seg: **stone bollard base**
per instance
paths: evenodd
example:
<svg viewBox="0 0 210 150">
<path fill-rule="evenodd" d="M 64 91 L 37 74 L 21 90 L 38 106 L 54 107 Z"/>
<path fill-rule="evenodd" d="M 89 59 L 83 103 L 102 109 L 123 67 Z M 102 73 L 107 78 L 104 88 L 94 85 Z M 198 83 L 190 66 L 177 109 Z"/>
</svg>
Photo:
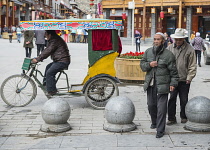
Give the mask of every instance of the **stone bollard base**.
<svg viewBox="0 0 210 150">
<path fill-rule="evenodd" d="M 104 130 L 112 132 L 127 132 L 132 131 L 136 129 L 136 125 L 134 123 L 119 125 L 121 124 L 114 124 L 106 122 L 103 127 Z"/>
<path fill-rule="evenodd" d="M 69 123 L 61 124 L 56 124 L 58 125 L 52 124 L 48 124 L 46 123 L 42 125 L 41 126 L 40 130 L 44 132 L 53 132 L 58 133 L 67 131 L 71 129 L 70 124 Z"/>
<path fill-rule="evenodd" d="M 209 124 L 205 123 L 198 123 L 192 122 L 188 120 L 186 124 L 185 125 L 185 129 L 191 130 L 194 131 L 202 132 L 206 132 L 210 131 L 210 124 L 208 123 Z"/>
</svg>

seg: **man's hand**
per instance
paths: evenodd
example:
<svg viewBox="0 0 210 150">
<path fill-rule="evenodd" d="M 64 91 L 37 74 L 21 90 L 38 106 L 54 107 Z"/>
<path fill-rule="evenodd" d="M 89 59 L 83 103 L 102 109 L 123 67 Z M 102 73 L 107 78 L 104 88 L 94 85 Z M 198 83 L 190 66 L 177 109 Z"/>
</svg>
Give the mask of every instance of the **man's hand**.
<svg viewBox="0 0 210 150">
<path fill-rule="evenodd" d="M 174 86 L 170 86 L 170 92 L 174 91 L 175 87 Z"/>
<path fill-rule="evenodd" d="M 192 82 L 190 80 L 186 80 L 186 84 L 190 84 Z"/>
<path fill-rule="evenodd" d="M 158 65 L 157 62 L 158 61 L 154 61 L 150 62 L 150 64 L 151 67 L 156 67 Z"/>
<path fill-rule="evenodd" d="M 25 43 L 27 44 L 31 43 L 29 42 L 29 41 Z"/>
<path fill-rule="evenodd" d="M 34 63 L 38 63 L 37 59 L 34 58 L 34 60 L 33 58 L 31 62 Z"/>
</svg>

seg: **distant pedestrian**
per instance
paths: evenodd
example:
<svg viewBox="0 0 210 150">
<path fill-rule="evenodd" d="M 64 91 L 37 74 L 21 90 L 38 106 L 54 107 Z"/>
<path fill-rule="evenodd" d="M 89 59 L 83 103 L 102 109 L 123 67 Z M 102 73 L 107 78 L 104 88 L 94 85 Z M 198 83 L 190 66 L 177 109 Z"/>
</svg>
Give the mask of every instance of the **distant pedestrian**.
<svg viewBox="0 0 210 150">
<path fill-rule="evenodd" d="M 191 41 L 195 38 L 195 31 L 192 31 L 190 38 L 190 42 Z"/>
<path fill-rule="evenodd" d="M 16 28 L 13 24 L 11 27 L 14 33 L 15 31 L 16 33 Z"/>
<path fill-rule="evenodd" d="M 24 33 L 24 43 L 23 47 L 25 47 L 26 55 L 26 57 L 31 58 L 32 48 L 34 48 L 33 41 L 34 35 L 34 31 L 32 30 L 26 30 Z"/>
<path fill-rule="evenodd" d="M 207 39 L 210 43 L 210 32 L 208 32 L 206 36 Z"/>
<path fill-rule="evenodd" d="M 77 37 L 76 42 L 79 43 L 80 43 L 82 34 L 83 34 L 82 29 L 77 29 Z"/>
<path fill-rule="evenodd" d="M 190 44 L 189 40 L 188 35 L 188 32 L 185 28 L 184 31 L 185 33 L 183 34 L 187 35 L 187 37 L 185 37 L 185 41 L 189 44 Z"/>
<path fill-rule="evenodd" d="M 5 25 L 4 24 L 3 32 L 8 32 L 8 27 Z"/>
<path fill-rule="evenodd" d="M 36 39 L 35 43 L 37 46 L 37 55 L 38 57 L 43 50 L 44 50 L 45 42 L 45 30 L 35 30 L 34 33 L 35 33 L 34 36 Z"/>
<path fill-rule="evenodd" d="M 157 129 L 156 139 L 157 138 L 161 138 L 164 134 L 165 130 L 166 118 L 167 108 L 168 96 L 169 92 L 174 90 L 178 83 L 178 74 L 176 66 L 176 62 L 175 57 L 172 52 L 164 48 L 165 35 L 159 32 L 154 35 L 154 46 L 146 50 L 140 64 L 141 69 L 146 73 L 144 85 L 144 90 L 147 91 L 147 101 L 149 113 L 151 117 L 151 121 L 152 123 L 150 127 L 152 129 L 158 128 Z"/>
<path fill-rule="evenodd" d="M 200 37 L 200 33 L 198 32 L 196 32 L 196 36 L 191 42 L 192 45 L 195 50 L 196 56 L 196 61 L 199 67 L 201 67 L 201 53 L 203 49 L 204 45 L 203 39 Z"/>
<path fill-rule="evenodd" d="M 18 27 L 17 25 L 16 32 L 17 36 L 17 40 L 20 44 L 21 42 L 21 40 L 22 32 L 19 25 Z"/>
<path fill-rule="evenodd" d="M 166 48 L 171 44 L 173 43 L 173 42 L 172 38 L 168 35 L 169 34 L 165 32 L 164 34 L 166 38 L 164 44 L 165 49 Z"/>
<path fill-rule="evenodd" d="M 83 43 L 87 43 L 88 31 L 85 29 L 83 29 L 83 33 L 84 37 L 83 39 Z"/>
<path fill-rule="evenodd" d="M 141 39 L 142 35 L 141 34 L 138 30 L 135 30 L 135 38 L 136 48 L 136 52 L 138 52 L 139 51 L 140 53 L 140 47 Z"/>
<path fill-rule="evenodd" d="M 69 41 L 69 30 L 64 30 L 63 34 L 64 32 L 64 40 L 67 44 Z"/>
<path fill-rule="evenodd" d="M 185 113 L 185 108 L 188 101 L 188 96 L 191 82 L 194 77 L 195 77 L 197 68 L 196 63 L 195 51 L 191 45 L 187 43 L 185 39 L 188 35 L 185 34 L 185 29 L 179 28 L 175 29 L 175 33 L 170 36 L 174 39 L 174 43 L 167 47 L 167 49 L 171 51 L 175 56 L 176 60 L 176 66 L 178 70 L 179 78 L 178 86 L 176 87 L 174 91 L 170 92 L 170 97 L 168 103 L 168 120 L 167 125 L 172 125 L 177 123 L 176 116 L 176 107 L 177 95 L 179 95 L 180 103 L 180 111 L 181 123 L 186 123 L 187 121 L 187 117 Z"/>
<path fill-rule="evenodd" d="M 2 29 L 0 25 L 0 39 L 2 36 Z"/>
<path fill-rule="evenodd" d="M 8 28 L 8 30 L 9 42 L 12 43 L 13 32 L 12 27 L 12 26 Z"/>
<path fill-rule="evenodd" d="M 72 38 L 72 42 L 75 43 L 76 41 L 76 31 L 77 30 L 73 29 L 71 31 Z"/>
</svg>

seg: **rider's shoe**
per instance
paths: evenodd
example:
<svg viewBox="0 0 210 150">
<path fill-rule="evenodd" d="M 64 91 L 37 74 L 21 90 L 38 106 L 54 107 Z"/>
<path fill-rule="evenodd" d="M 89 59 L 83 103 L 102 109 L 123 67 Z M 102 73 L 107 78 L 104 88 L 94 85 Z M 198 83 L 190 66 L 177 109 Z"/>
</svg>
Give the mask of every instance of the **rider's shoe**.
<svg viewBox="0 0 210 150">
<path fill-rule="evenodd" d="M 59 92 L 57 91 L 49 91 L 51 92 L 46 92 L 45 94 L 47 97 L 49 99 L 53 97 L 53 95 L 55 95 Z"/>
</svg>

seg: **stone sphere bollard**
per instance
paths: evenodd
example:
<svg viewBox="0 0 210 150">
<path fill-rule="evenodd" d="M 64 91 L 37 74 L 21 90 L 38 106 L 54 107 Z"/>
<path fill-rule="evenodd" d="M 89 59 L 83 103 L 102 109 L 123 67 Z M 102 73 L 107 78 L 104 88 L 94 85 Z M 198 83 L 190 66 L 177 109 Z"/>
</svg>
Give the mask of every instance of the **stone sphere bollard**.
<svg viewBox="0 0 210 150">
<path fill-rule="evenodd" d="M 105 107 L 105 117 L 107 121 L 104 125 L 103 129 L 109 131 L 114 132 L 127 132 L 136 129 L 136 125 L 132 122 L 135 116 L 135 108 L 133 102 L 128 98 L 124 96 L 116 96 L 118 97 L 111 98 L 108 102 Z"/>
<path fill-rule="evenodd" d="M 194 131 L 210 131 L 210 99 L 207 98 L 203 96 L 197 96 L 188 101 L 188 102 L 185 109 L 186 115 L 188 119 L 188 121 L 185 125 L 185 128 Z"/>
<path fill-rule="evenodd" d="M 46 102 L 43 107 L 41 113 L 42 113 L 42 117 L 45 122 L 45 124 L 41 125 L 41 131 L 48 132 L 63 132 L 67 131 L 71 129 L 70 124 L 66 121 L 69 119 L 71 111 L 69 104 L 65 101 L 57 97 L 54 97 Z"/>
</svg>

